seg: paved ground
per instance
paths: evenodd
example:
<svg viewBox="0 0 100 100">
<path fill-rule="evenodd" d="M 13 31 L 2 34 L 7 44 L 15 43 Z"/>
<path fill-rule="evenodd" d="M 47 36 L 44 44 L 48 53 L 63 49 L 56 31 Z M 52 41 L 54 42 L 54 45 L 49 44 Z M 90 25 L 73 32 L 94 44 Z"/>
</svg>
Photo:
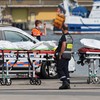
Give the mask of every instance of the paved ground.
<svg viewBox="0 0 100 100">
<path fill-rule="evenodd" d="M 71 89 L 69 90 L 58 90 L 58 87 L 62 84 L 58 81 L 60 80 L 42 80 L 42 84 L 39 86 L 31 85 L 29 84 L 29 80 L 13 80 L 13 82 L 11 86 L 0 86 L 0 100 L 36 100 L 34 99 L 39 100 L 81 100 L 79 99 L 84 100 L 84 99 L 86 100 L 88 99 L 95 100 L 93 99 L 98 100 L 100 99 L 100 84 L 88 84 L 86 83 L 86 79 L 82 78 L 72 78 L 71 81 Z"/>
</svg>

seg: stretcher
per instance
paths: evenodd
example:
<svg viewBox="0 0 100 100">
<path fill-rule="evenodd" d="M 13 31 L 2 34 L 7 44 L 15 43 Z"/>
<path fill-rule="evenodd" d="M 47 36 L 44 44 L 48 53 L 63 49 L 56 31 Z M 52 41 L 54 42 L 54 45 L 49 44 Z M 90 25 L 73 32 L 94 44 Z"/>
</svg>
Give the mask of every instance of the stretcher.
<svg viewBox="0 0 100 100">
<path fill-rule="evenodd" d="M 92 83 L 97 84 L 95 83 L 100 83 L 100 81 L 97 75 L 97 73 L 100 68 L 100 49 L 96 49 L 84 47 L 83 47 L 79 49 L 78 52 L 79 57 L 79 61 L 77 61 L 77 63 L 82 65 L 82 66 L 86 64 L 88 67 L 88 76 L 87 83 Z"/>
<path fill-rule="evenodd" d="M 40 79 L 36 77 L 35 73 L 35 69 L 36 65 L 35 64 L 34 65 L 35 61 L 39 61 L 43 62 L 41 61 L 46 61 L 46 62 L 54 60 L 53 58 L 54 52 L 55 51 L 50 50 L 52 51 L 47 51 L 39 50 L 41 51 L 37 50 L 36 51 L 30 50 L 0 50 L 0 64 L 2 67 L 2 77 L 0 83 L 1 81 L 1 85 L 11 85 L 12 83 L 12 81 L 10 77 L 10 72 L 16 64 L 17 63 L 19 62 L 17 61 L 24 62 L 28 62 L 28 75 L 30 80 L 30 84 L 33 85 L 41 85 L 41 81 Z M 11 62 L 13 63 L 10 63 Z"/>
</svg>

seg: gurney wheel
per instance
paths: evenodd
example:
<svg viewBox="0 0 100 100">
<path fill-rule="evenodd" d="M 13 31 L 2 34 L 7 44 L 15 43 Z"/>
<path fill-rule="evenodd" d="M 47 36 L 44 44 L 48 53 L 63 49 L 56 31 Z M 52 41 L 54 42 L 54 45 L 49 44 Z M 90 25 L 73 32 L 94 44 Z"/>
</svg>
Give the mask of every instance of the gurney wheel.
<svg viewBox="0 0 100 100">
<path fill-rule="evenodd" d="M 37 79 L 35 83 L 37 85 L 41 85 L 41 80 L 39 79 Z"/>
<path fill-rule="evenodd" d="M 36 83 L 36 81 L 33 77 L 31 80 L 30 78 L 30 83 L 31 85 L 35 85 Z"/>
<path fill-rule="evenodd" d="M 90 84 L 90 83 L 95 84 L 99 84 L 100 82 L 99 78 L 97 77 L 91 77 L 87 79 L 87 83 Z"/>
<path fill-rule="evenodd" d="M 87 84 L 90 84 L 90 80 L 88 78 L 87 80 Z"/>
<path fill-rule="evenodd" d="M 89 77 L 87 80 L 88 85 L 89 84 L 92 83 L 92 79 Z"/>
<path fill-rule="evenodd" d="M 30 80 L 30 84 L 33 85 L 41 85 L 41 80 L 37 78 L 33 78 L 31 79 Z"/>
<path fill-rule="evenodd" d="M 12 84 L 12 80 L 10 79 L 6 79 L 5 83 L 8 87 L 9 86 Z"/>
<path fill-rule="evenodd" d="M 92 82 L 94 83 L 92 84 L 99 84 L 100 82 L 98 77 L 94 77 L 96 78 L 93 78 Z"/>
<path fill-rule="evenodd" d="M 3 87 L 5 84 L 2 80 L 1 80 L 0 82 Z"/>
</svg>

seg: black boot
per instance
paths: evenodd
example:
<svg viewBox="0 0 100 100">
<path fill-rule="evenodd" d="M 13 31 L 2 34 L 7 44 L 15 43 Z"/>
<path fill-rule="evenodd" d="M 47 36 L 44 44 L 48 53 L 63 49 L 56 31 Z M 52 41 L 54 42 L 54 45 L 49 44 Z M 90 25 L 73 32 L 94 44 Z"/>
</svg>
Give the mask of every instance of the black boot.
<svg viewBox="0 0 100 100">
<path fill-rule="evenodd" d="M 70 85 L 70 79 L 67 79 L 67 81 Z"/>
<path fill-rule="evenodd" d="M 58 88 L 61 89 L 70 89 L 70 85 L 67 81 L 63 81 L 62 86 Z"/>
</svg>

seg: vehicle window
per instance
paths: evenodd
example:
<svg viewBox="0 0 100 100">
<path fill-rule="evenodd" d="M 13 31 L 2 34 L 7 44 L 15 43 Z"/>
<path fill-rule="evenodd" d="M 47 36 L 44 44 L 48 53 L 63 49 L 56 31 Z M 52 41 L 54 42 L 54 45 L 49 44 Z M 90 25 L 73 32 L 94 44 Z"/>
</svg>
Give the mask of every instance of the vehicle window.
<svg viewBox="0 0 100 100">
<path fill-rule="evenodd" d="M 4 31 L 5 35 L 5 39 L 9 41 L 14 42 L 27 41 L 33 41 L 31 39 L 24 35 L 18 32 L 14 31 Z"/>
<path fill-rule="evenodd" d="M 99 7 L 100 6 L 96 6 L 97 10 Z"/>
<path fill-rule="evenodd" d="M 2 40 L 2 31 L 0 31 L 0 40 Z"/>
</svg>

